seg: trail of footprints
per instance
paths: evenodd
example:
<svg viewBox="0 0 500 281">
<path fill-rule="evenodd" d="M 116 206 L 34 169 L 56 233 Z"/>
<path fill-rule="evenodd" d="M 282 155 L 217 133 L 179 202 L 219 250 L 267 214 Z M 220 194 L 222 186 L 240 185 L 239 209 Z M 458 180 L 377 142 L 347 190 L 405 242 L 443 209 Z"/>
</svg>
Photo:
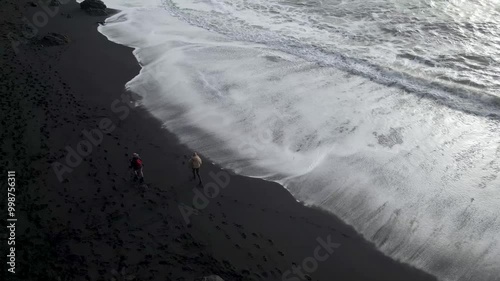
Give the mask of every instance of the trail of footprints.
<svg viewBox="0 0 500 281">
<path fill-rule="evenodd" d="M 235 222 L 229 222 L 225 213 L 221 211 L 219 221 L 214 213 L 208 213 L 207 216 L 208 220 L 214 225 L 214 228 L 222 233 L 230 244 L 233 239 L 229 233 L 237 233 L 244 241 L 249 241 L 245 247 L 237 243 L 233 244 L 235 249 L 245 252 L 247 258 L 257 262 L 256 266 L 260 271 L 260 275 L 256 276 L 257 280 L 264 280 L 270 276 L 277 278 L 283 274 L 282 270 L 276 267 L 272 269 L 265 270 L 262 264 L 258 262 L 259 260 L 265 264 L 270 261 L 269 257 L 264 253 L 270 248 L 273 248 L 271 255 L 274 253 L 279 257 L 286 257 L 286 251 L 282 249 L 276 248 L 273 240 L 266 237 L 264 235 L 253 232 L 247 232 L 244 226 Z M 336 231 L 334 227 L 324 226 L 307 221 L 307 219 L 302 217 L 298 218 L 292 216 L 288 216 L 289 219 L 301 219 L 313 226 L 320 228 L 326 228 L 332 231 Z M 277 214 L 281 214 L 280 210 L 269 210 L 266 208 L 260 208 L 251 203 L 245 205 L 262 212 L 273 211 Z M 234 198 L 233 203 L 244 205 Z M 350 238 L 350 236 L 344 233 L 340 234 L 346 238 Z M 217 200 L 216 205 L 220 207 L 222 206 L 221 202 Z M 294 261 L 291 265 L 297 265 Z M 251 237 L 253 241 L 250 241 Z"/>
</svg>

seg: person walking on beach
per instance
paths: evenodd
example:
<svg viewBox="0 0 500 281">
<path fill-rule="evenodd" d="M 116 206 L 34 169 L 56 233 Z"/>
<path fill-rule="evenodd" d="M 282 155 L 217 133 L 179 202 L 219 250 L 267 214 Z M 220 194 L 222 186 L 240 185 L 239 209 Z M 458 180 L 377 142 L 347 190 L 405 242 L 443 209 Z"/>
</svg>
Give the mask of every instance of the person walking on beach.
<svg viewBox="0 0 500 281">
<path fill-rule="evenodd" d="M 198 177 L 200 186 L 202 184 L 202 180 L 200 174 L 199 175 L 199 170 L 202 164 L 202 160 L 201 159 L 195 151 L 193 154 L 193 155 L 189 161 L 190 165 L 192 169 L 193 175 L 193 180 L 197 179 L 196 178 L 196 174 Z"/>
<path fill-rule="evenodd" d="M 144 182 L 143 169 L 143 165 L 144 167 L 142 160 L 138 154 L 137 153 L 133 153 L 133 156 L 131 160 L 130 161 L 130 168 L 132 168 L 134 173 L 134 181 L 138 181 L 136 180 L 139 179 L 139 182 L 142 183 Z"/>
</svg>

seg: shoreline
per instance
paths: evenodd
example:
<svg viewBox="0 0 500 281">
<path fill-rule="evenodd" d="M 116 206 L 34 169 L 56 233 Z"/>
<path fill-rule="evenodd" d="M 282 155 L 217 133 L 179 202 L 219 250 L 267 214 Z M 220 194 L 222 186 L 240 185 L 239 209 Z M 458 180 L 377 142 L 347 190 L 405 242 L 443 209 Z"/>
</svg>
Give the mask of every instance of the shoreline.
<svg viewBox="0 0 500 281">
<path fill-rule="evenodd" d="M 86 15 L 72 0 L 40 30 L 40 34 L 55 32 L 68 36 L 72 42 L 64 46 L 44 47 L 26 45 L 21 64 L 32 67 L 31 74 L 48 84 L 40 88 L 33 84 L 33 95 L 43 93 L 43 100 L 33 99 L 33 105 L 43 109 L 39 117 L 29 128 L 47 128 L 35 133 L 25 129 L 23 139 L 34 138 L 31 146 L 47 150 L 47 154 L 29 165 L 42 172 L 25 186 L 40 185 L 25 197 L 48 207 L 36 212 L 35 218 L 21 228 L 25 231 L 38 223 L 40 230 L 48 236 L 58 232 L 63 235 L 46 246 L 79 266 L 63 265 L 61 270 L 72 271 L 76 280 L 107 278 L 122 270 L 140 280 L 190 280 L 215 273 L 227 280 L 298 280 L 307 280 L 306 273 L 313 280 L 436 280 L 432 276 L 387 257 L 334 215 L 306 206 L 296 201 L 286 189 L 277 183 L 236 175 L 221 168 L 202 156 L 205 162 L 201 170 L 202 177 L 217 185 L 220 193 L 197 207 L 192 198 L 200 198 L 202 190 L 189 180 L 190 172 L 186 165 L 191 151 L 144 109 L 129 106 L 130 94 L 124 90 L 124 84 L 140 72 L 140 68 L 130 48 L 110 42 L 97 31 L 97 23 L 106 17 Z M 115 128 L 103 134 L 102 142 L 92 147 L 92 152 L 59 181 L 53 170 L 54 162 L 64 163 L 68 146 L 77 150 L 86 132 L 99 128 L 103 119 L 108 119 Z M 127 159 L 134 152 L 139 152 L 145 163 L 144 174 L 149 188 L 145 190 L 130 181 Z M 312 266 L 311 257 L 316 259 L 316 269 L 297 274 L 292 268 Z M 322 262 L 315 253 L 317 248 L 326 244 L 320 257 L 329 256 Z M 188 225 L 179 208 L 192 213 Z M 30 16 L 41 7 L 27 7 Z M 34 120 L 30 112 L 20 121 Z M 22 252 L 18 263 L 23 263 Z"/>
</svg>

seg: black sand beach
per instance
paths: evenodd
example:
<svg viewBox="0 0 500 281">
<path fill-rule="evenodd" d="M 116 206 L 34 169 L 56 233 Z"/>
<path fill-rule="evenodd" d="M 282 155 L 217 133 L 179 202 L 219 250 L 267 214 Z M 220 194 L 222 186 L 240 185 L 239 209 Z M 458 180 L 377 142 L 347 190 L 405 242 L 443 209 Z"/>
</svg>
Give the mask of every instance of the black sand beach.
<svg viewBox="0 0 500 281">
<path fill-rule="evenodd" d="M 432 276 L 387 258 L 348 226 L 332 215 L 300 205 L 281 185 L 226 172 L 205 157 L 201 172 L 206 186 L 213 188 L 214 198 L 200 199 L 203 189 L 190 180 L 191 173 L 186 163 L 191 152 L 141 107 L 129 107 L 127 100 L 133 96 L 124 89 L 124 84 L 140 72 L 140 68 L 130 49 L 110 42 L 95 29 L 106 17 L 88 15 L 74 2 L 43 8 L 41 3 L 8 0 L 4 2 L 1 19 L 2 32 L 0 86 L 2 98 L 1 137 L 2 166 L 5 174 L 9 170 L 16 170 L 16 208 L 17 214 L 15 275 L 7 271 L 8 266 L 3 262 L 3 280 L 114 280 L 192 280 L 214 274 L 229 280 L 435 280 Z M 67 147 L 78 151 L 78 144 L 90 137 L 83 131 L 100 130 L 107 128 L 100 141 L 85 151 L 88 155 L 63 172 L 61 183 L 54 171 L 55 162 L 67 165 Z M 131 181 L 128 160 L 132 152 L 138 152 L 144 161 L 147 190 Z M 35 13 L 47 14 L 47 23 L 37 27 L 38 31 L 30 30 L 23 18 L 32 23 Z M 39 40 L 51 31 L 63 35 L 63 45 L 49 46 L 49 41 Z M 7 255 L 7 234 L 2 234 L 2 257 Z M 194 211 L 188 224 L 180 209 Z M 58 10 L 52 17 L 45 9 Z M 2 218 L 6 218 L 7 212 L 4 204 Z M 318 246 L 323 261 L 318 261 Z"/>
</svg>

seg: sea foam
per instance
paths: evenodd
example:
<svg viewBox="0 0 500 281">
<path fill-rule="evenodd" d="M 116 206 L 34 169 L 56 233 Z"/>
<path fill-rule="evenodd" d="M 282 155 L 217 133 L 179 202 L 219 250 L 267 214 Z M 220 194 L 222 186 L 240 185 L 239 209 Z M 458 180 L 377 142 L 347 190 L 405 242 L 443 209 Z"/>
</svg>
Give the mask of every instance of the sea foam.
<svg viewBox="0 0 500 281">
<path fill-rule="evenodd" d="M 98 29 L 112 41 L 135 48 L 134 54 L 142 67 L 141 73 L 125 86 L 142 97 L 141 103 L 184 143 L 226 167 L 245 175 L 281 182 L 298 200 L 334 213 L 351 225 L 385 254 L 434 274 L 443 280 L 499 280 L 500 226 L 498 207 L 500 203 L 500 140 L 497 120 L 477 114 L 471 114 L 395 87 L 389 87 L 369 78 L 354 74 L 340 67 L 322 64 L 310 57 L 311 50 L 298 50 L 292 45 L 276 49 L 278 43 L 288 44 L 286 38 L 281 42 L 263 32 L 246 35 L 259 40 L 242 40 L 241 35 L 229 36 L 198 16 L 219 17 L 224 13 L 212 11 L 221 1 L 186 1 L 182 4 L 148 8 L 130 1 L 111 0 L 124 11 L 110 18 Z"/>
</svg>

